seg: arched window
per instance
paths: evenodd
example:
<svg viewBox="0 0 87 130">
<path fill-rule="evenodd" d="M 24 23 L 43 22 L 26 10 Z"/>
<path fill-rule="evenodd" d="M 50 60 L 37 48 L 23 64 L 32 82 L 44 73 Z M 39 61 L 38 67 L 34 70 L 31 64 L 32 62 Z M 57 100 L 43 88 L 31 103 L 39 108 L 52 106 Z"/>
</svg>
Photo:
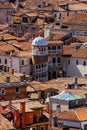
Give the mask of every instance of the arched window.
<svg viewBox="0 0 87 130">
<path fill-rule="evenodd" d="M 42 79 L 44 77 L 43 73 L 42 75 Z"/>
<path fill-rule="evenodd" d="M 42 67 L 43 69 L 43 65 L 42 63 Z"/>
<path fill-rule="evenodd" d="M 60 50 L 61 48 L 61 46 L 57 46 L 57 49 Z"/>
<path fill-rule="evenodd" d="M 38 65 L 36 65 L 36 69 L 38 69 Z"/>
<path fill-rule="evenodd" d="M 51 48 L 52 47 L 48 46 L 48 50 L 51 50 Z"/>
<path fill-rule="evenodd" d="M 56 59 L 55 56 L 52 60 L 53 63 L 56 63 Z"/>
<path fill-rule="evenodd" d="M 86 61 L 85 62 L 84 60 L 83 65 L 86 66 Z"/>
<path fill-rule="evenodd" d="M 40 64 L 39 66 L 39 70 L 41 68 Z"/>
<path fill-rule="evenodd" d="M 59 56 L 57 59 L 57 63 L 61 63 L 61 58 Z"/>
<path fill-rule="evenodd" d="M 54 46 L 53 45 L 52 50 L 56 50 L 56 46 Z"/>
</svg>

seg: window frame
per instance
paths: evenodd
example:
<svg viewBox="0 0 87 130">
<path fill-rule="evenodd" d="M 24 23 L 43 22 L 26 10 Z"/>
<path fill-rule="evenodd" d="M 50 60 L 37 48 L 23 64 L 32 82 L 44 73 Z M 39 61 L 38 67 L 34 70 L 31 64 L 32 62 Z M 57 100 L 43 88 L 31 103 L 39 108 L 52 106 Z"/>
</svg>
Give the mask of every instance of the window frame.
<svg viewBox="0 0 87 130">
<path fill-rule="evenodd" d="M 4 95 L 6 94 L 6 92 L 4 88 L 3 87 L 0 91 L 1 94 Z M 4 93 L 2 92 L 4 89 Z"/>
<path fill-rule="evenodd" d="M 45 127 L 46 126 L 42 126 L 41 125 L 40 130 L 45 130 Z M 43 127 L 44 129 L 42 129 Z"/>
<path fill-rule="evenodd" d="M 20 91 L 19 87 L 16 87 L 15 91 L 16 93 L 20 93 Z M 18 92 L 16 91 L 18 88 Z"/>
<path fill-rule="evenodd" d="M 7 64 L 7 59 L 6 60 L 5 58 L 4 63 Z"/>
</svg>

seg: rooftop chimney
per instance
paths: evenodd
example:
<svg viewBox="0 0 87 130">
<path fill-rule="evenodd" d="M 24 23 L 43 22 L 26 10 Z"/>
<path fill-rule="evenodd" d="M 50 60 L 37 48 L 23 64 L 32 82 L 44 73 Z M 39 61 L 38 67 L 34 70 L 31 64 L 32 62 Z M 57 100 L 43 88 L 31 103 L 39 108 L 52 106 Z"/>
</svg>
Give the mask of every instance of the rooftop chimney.
<svg viewBox="0 0 87 130">
<path fill-rule="evenodd" d="M 6 82 L 9 83 L 10 83 L 10 77 L 8 75 L 6 78 Z"/>
<path fill-rule="evenodd" d="M 20 105 L 20 111 L 22 114 L 21 123 L 22 121 L 22 128 L 25 128 L 26 126 L 25 120 L 26 122 L 25 117 L 25 102 L 21 102 Z"/>
<path fill-rule="evenodd" d="M 14 69 L 10 70 L 12 71 L 12 74 L 14 74 Z"/>
<path fill-rule="evenodd" d="M 74 88 L 77 89 L 78 87 L 78 78 L 76 77 L 74 77 Z"/>
</svg>

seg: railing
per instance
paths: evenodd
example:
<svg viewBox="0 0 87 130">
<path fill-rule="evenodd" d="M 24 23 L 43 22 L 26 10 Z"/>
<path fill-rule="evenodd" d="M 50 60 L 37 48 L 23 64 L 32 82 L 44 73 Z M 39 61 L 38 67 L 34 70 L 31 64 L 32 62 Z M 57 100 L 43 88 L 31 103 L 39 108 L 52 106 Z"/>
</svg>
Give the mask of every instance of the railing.
<svg viewBox="0 0 87 130">
<path fill-rule="evenodd" d="M 48 80 L 48 77 L 45 77 L 40 79 L 42 80 L 40 81 L 44 82 Z"/>
<path fill-rule="evenodd" d="M 16 82 L 4 83 L 0 83 L 0 86 L 3 87 L 10 86 L 8 87 L 15 86 L 19 86 L 20 84 L 20 86 L 24 85 L 28 85 L 29 83 L 25 81 L 26 82 L 23 82 L 19 81 L 21 82 Z"/>
<path fill-rule="evenodd" d="M 37 69 L 36 68 L 35 73 L 39 73 L 48 71 L 48 68 L 40 68 L 42 69 Z"/>
<path fill-rule="evenodd" d="M 48 50 L 48 54 L 62 54 L 62 50 Z"/>
<path fill-rule="evenodd" d="M 48 67 L 60 67 L 61 65 L 61 63 L 48 63 Z"/>
<path fill-rule="evenodd" d="M 31 54 L 36 55 L 42 55 L 40 56 L 44 55 L 48 55 L 48 51 L 33 51 L 33 53 Z"/>
</svg>

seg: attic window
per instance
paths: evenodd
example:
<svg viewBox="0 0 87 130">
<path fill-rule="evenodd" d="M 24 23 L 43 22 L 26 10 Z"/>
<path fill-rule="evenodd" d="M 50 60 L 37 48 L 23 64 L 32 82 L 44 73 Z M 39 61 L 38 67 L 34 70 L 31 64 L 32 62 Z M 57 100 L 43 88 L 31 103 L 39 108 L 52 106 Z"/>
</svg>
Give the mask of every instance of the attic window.
<svg viewBox="0 0 87 130">
<path fill-rule="evenodd" d="M 28 18 L 27 17 L 23 17 L 22 20 L 24 22 L 28 22 Z"/>
</svg>

